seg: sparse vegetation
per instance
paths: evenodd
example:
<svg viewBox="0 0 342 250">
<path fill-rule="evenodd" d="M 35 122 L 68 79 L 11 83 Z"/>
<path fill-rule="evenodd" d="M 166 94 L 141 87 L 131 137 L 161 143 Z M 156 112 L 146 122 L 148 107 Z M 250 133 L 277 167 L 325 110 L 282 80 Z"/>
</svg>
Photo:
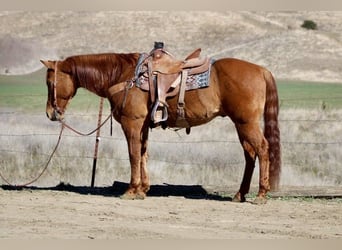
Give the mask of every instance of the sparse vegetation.
<svg viewBox="0 0 342 250">
<path fill-rule="evenodd" d="M 310 20 L 304 20 L 303 24 L 300 26 L 303 28 L 311 30 L 317 30 L 317 25 L 314 21 Z"/>
</svg>

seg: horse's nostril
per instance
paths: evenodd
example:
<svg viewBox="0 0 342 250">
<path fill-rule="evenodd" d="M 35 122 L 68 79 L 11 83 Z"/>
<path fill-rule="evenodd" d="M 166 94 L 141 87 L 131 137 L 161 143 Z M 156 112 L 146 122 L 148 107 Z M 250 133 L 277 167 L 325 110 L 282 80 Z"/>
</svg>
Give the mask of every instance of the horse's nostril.
<svg viewBox="0 0 342 250">
<path fill-rule="evenodd" d="M 59 116 L 59 114 L 55 111 L 53 112 L 46 112 L 47 117 L 52 121 L 57 121 Z"/>
</svg>

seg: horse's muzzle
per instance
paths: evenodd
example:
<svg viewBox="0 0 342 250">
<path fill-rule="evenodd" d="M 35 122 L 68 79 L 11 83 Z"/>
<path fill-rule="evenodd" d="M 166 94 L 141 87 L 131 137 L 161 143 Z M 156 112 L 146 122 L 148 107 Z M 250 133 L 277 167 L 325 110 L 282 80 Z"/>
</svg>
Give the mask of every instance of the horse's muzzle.
<svg viewBox="0 0 342 250">
<path fill-rule="evenodd" d="M 63 114 L 62 114 L 55 109 L 51 110 L 51 112 L 48 112 L 47 110 L 46 114 L 48 118 L 52 121 L 59 121 L 63 120 L 64 117 Z"/>
</svg>

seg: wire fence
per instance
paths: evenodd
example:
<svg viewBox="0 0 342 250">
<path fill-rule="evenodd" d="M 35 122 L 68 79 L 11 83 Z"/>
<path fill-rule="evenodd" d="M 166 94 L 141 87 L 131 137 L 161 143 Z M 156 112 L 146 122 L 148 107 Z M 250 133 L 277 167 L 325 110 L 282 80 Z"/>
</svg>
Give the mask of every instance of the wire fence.
<svg viewBox="0 0 342 250">
<path fill-rule="evenodd" d="M 152 143 L 163 144 L 240 144 L 239 140 L 204 140 L 199 140 L 201 141 L 196 140 L 180 141 L 174 141 L 152 140 L 148 140 Z M 342 145 L 342 141 L 288 141 L 283 139 L 281 142 L 282 146 L 289 145 L 321 145 L 325 146 L 330 145 Z M 25 137 L 29 139 L 31 137 L 44 136 L 51 137 L 58 136 L 58 133 L 35 133 L 31 134 L 0 134 L 0 138 Z M 126 142 L 126 139 L 123 137 L 121 138 L 109 136 L 101 136 L 101 140 L 109 140 L 114 143 L 119 141 L 122 142 Z M 27 154 L 31 154 L 32 152 L 27 150 L 23 151 L 12 149 L 8 149 L 0 148 L 0 152 L 16 153 Z M 79 135 L 72 135 L 69 134 L 62 136 L 68 138 L 77 138 L 81 140 Z M 64 156 L 60 155 L 55 157 L 67 158 L 72 156 Z M 77 156 L 80 157 L 86 158 L 90 158 L 93 156 Z M 43 156 L 49 155 L 46 153 L 37 153 Z M 328 121 L 331 122 L 342 122 L 340 121 Z M 292 121 L 295 122 L 297 121 Z"/>
<path fill-rule="evenodd" d="M 313 114 L 301 114 L 302 111 L 291 111 L 287 112 L 282 110 L 279 119 L 281 130 L 281 140 L 283 160 L 283 165 L 293 168 L 309 168 L 308 170 L 323 178 L 330 177 L 335 179 L 331 183 L 342 184 L 342 170 L 337 173 L 332 173 L 338 169 L 342 169 L 341 163 L 341 155 L 338 150 L 342 142 L 342 110 L 324 110 L 319 107 Z M 230 125 L 220 136 L 223 127 L 220 122 L 206 129 L 201 130 L 194 136 L 183 137 L 173 133 L 171 140 L 169 131 L 164 137 L 158 135 L 150 138 L 149 145 L 151 153 L 149 161 L 156 165 L 177 165 L 197 168 L 206 165 L 214 166 L 219 165 L 225 166 L 245 165 L 242 150 L 234 126 Z M 47 119 L 44 114 L 35 110 L 23 110 L 0 108 L 0 145 L 1 165 L 0 171 L 9 170 L 11 164 L 37 165 L 36 162 L 41 162 L 49 156 L 54 139 L 58 137 L 58 126 Z M 83 161 L 87 161 L 93 158 L 93 147 L 95 143 L 95 136 L 83 138 L 70 132 L 63 134 L 62 145 L 65 140 L 64 148 L 54 155 L 55 164 L 67 166 L 67 162 L 78 160 L 77 164 Z M 116 124 L 114 136 L 110 136 L 105 130 L 109 130 L 109 125 L 104 127 L 101 138 L 99 159 L 106 164 L 120 161 L 122 165 L 129 165 L 129 160 L 125 138 L 119 125 Z M 98 115 L 95 107 L 85 113 L 77 109 L 68 111 L 68 116 L 75 125 L 86 131 L 93 129 Z M 324 172 L 316 170 L 322 163 L 326 164 Z M 289 100 L 281 100 L 281 102 L 299 102 L 299 98 Z M 24 95 L 7 95 L 5 97 L 24 98 Z M 23 163 L 17 158 L 26 158 Z M 104 113 L 109 112 L 108 108 Z"/>
<path fill-rule="evenodd" d="M 203 144 L 214 143 L 237 144 L 241 143 L 237 140 L 230 140 L 222 139 L 210 140 L 206 139 L 198 140 L 194 140 L 180 141 L 158 140 L 149 140 L 153 143 L 166 144 Z M 323 123 L 332 124 L 342 124 L 342 117 L 340 116 L 333 119 L 285 119 L 280 118 L 278 122 L 286 127 L 286 123 L 310 123 L 319 124 Z M 290 145 L 295 144 L 310 145 L 308 144 L 317 145 L 341 145 L 342 141 L 337 138 L 333 141 L 322 141 L 323 138 L 314 138 L 314 141 L 289 141 L 285 139 L 287 138 L 282 138 L 281 144 L 285 145 L 288 144 Z M 58 135 L 58 131 L 55 133 L 42 133 L 38 132 L 30 133 L 25 133 L 24 131 L 21 133 L 16 133 L 10 129 L 8 133 L 0 133 L 0 138 L 24 137 L 28 138 L 31 137 L 44 136 L 49 137 Z M 38 117 L 42 117 L 42 114 L 37 112 L 30 112 L 24 113 L 16 111 L 0 111 L 0 118 L 3 119 L 8 116 L 19 117 L 23 115 L 32 117 L 36 116 Z M 70 113 L 69 116 L 74 118 L 79 117 L 91 117 L 95 120 L 98 114 L 94 113 Z M 125 137 L 101 136 L 101 139 L 105 140 L 118 141 L 125 141 Z M 20 151 L 12 149 L 6 149 L 0 148 L 0 152 L 13 152 L 30 154 L 30 151 Z M 71 134 L 67 134 L 63 137 L 76 138 L 80 138 L 80 135 Z M 42 153 L 41 155 L 47 155 Z M 62 155 L 57 157 L 63 157 Z M 292 99 L 296 101 L 298 100 Z"/>
</svg>

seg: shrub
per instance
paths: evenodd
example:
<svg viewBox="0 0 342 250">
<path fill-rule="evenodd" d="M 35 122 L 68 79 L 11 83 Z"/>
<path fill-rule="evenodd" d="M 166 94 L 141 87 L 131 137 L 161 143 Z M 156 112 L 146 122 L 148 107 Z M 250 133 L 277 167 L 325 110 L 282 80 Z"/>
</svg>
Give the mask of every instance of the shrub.
<svg viewBox="0 0 342 250">
<path fill-rule="evenodd" d="M 301 27 L 306 29 L 317 30 L 317 25 L 314 21 L 310 20 L 304 20 L 303 25 L 302 23 Z"/>
</svg>

